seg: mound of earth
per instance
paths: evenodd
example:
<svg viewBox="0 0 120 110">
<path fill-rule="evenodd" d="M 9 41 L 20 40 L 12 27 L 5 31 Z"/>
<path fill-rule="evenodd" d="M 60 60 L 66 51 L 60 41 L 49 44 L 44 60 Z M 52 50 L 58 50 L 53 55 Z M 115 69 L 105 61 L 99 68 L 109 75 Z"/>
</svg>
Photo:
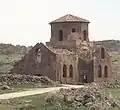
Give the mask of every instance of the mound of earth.
<svg viewBox="0 0 120 110">
<path fill-rule="evenodd" d="M 113 99 L 109 96 L 105 96 L 107 95 L 101 93 L 98 88 L 93 87 L 89 86 L 89 87 L 77 89 L 61 89 L 58 93 L 50 95 L 51 96 L 47 96 L 46 101 L 49 104 L 55 104 L 55 103 L 59 105 L 60 106 L 62 106 L 62 104 L 67 104 L 69 106 L 77 108 L 84 107 L 82 106 L 89 108 L 91 110 L 109 110 L 111 108 L 115 109 L 116 108 L 120 109 L 120 102 L 117 100 Z"/>
<path fill-rule="evenodd" d="M 39 76 L 27 75 L 13 74 L 8 74 L 6 75 L 1 75 L 0 78 L 0 83 L 3 84 L 9 85 L 14 84 L 34 84 L 38 83 L 42 85 L 52 85 L 50 86 L 54 85 L 52 86 L 57 86 L 58 84 L 47 77 L 45 76 Z"/>
</svg>

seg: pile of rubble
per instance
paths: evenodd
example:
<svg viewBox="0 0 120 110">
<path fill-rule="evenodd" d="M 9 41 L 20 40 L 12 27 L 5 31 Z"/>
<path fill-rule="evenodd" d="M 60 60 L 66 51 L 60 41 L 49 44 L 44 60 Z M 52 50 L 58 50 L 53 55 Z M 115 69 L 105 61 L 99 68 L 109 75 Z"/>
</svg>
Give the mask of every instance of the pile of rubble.
<svg viewBox="0 0 120 110">
<path fill-rule="evenodd" d="M 109 97 L 111 96 L 106 96 L 106 95 L 101 93 L 97 88 L 91 87 L 86 87 L 88 88 L 72 89 L 62 89 L 56 94 L 49 96 L 46 98 L 46 102 L 50 104 L 54 104 L 56 103 L 61 106 L 63 106 L 60 104 L 64 104 L 60 102 L 65 102 L 63 103 L 67 104 L 72 107 L 78 108 L 83 107 L 87 107 L 91 109 L 89 110 L 108 110 L 108 109 L 113 107 L 113 108 L 115 107 L 120 109 L 120 102 L 115 100 L 115 101 L 111 98 Z"/>
<path fill-rule="evenodd" d="M 0 83 L 3 84 L 9 85 L 14 84 L 34 84 L 38 83 L 42 85 L 55 85 L 53 86 L 58 85 L 53 81 L 48 78 L 49 77 L 43 76 L 37 76 L 27 75 L 13 74 L 9 74 L 5 75 L 1 75 L 0 78 Z"/>
<path fill-rule="evenodd" d="M 110 88 L 115 89 L 120 88 L 120 80 L 116 80 L 113 82 L 104 82 L 99 84 L 100 87 L 103 88 Z"/>
<path fill-rule="evenodd" d="M 105 82 L 105 81 L 101 83 L 96 83 L 84 84 L 87 86 L 95 86 L 100 89 L 103 88 L 108 88 L 115 89 L 119 89 L 120 87 L 120 80 L 116 80 L 109 82 Z"/>
</svg>

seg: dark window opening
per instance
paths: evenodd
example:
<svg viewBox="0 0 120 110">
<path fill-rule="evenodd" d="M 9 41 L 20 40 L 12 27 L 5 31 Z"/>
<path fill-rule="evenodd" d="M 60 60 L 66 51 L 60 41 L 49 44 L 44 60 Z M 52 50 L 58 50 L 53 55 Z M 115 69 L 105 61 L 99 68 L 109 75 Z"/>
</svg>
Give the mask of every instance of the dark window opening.
<svg viewBox="0 0 120 110">
<path fill-rule="evenodd" d="M 86 42 L 87 38 L 87 34 L 85 29 L 83 32 L 84 36 L 83 34 L 83 38 Z"/>
<path fill-rule="evenodd" d="M 108 76 L 108 67 L 106 65 L 104 68 L 104 77 L 107 78 Z"/>
<path fill-rule="evenodd" d="M 100 64 L 98 67 L 98 77 L 102 77 L 102 68 Z"/>
<path fill-rule="evenodd" d="M 101 48 L 101 58 L 104 59 L 105 57 L 105 49 L 103 48 Z"/>
<path fill-rule="evenodd" d="M 75 28 L 72 28 L 72 31 L 73 33 L 77 31 L 76 30 Z"/>
<path fill-rule="evenodd" d="M 63 68 L 63 77 L 67 77 L 67 67 L 64 63 Z"/>
<path fill-rule="evenodd" d="M 61 30 L 59 30 L 59 41 L 63 41 L 63 31 Z"/>
<path fill-rule="evenodd" d="M 73 66 L 71 64 L 69 67 L 69 77 L 73 77 Z"/>
</svg>

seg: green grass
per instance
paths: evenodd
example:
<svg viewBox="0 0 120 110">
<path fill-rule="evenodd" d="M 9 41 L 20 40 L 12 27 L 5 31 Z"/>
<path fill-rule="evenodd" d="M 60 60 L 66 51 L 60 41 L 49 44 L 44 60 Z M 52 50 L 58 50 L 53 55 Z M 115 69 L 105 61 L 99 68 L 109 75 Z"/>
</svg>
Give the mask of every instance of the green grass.
<svg viewBox="0 0 120 110">
<path fill-rule="evenodd" d="M 11 107 L 12 106 L 5 105 L 1 105 L 0 103 L 0 110 L 12 110 Z"/>
<path fill-rule="evenodd" d="M 36 108 L 34 109 L 29 109 L 32 110 L 89 110 L 86 108 L 82 107 L 78 109 L 77 109 L 70 107 L 69 107 L 66 105 L 65 104 L 61 106 L 62 107 L 55 105 L 57 104 L 51 105 L 45 104 L 46 102 L 45 101 L 45 97 L 48 95 L 46 94 L 42 94 L 44 95 L 39 95 L 29 96 L 21 98 L 10 99 L 12 100 L 8 101 L 11 103 L 7 104 L 0 104 L 0 110 L 10 110 L 8 109 L 13 110 L 24 110 L 19 108 L 24 108 L 26 104 L 28 104 L 32 105 Z M 23 109 L 26 110 L 28 109 Z M 27 100 L 27 103 L 26 102 Z"/>
<path fill-rule="evenodd" d="M 7 93 L 16 92 L 29 90 L 34 88 L 38 88 L 36 83 L 36 85 L 34 84 L 17 84 L 19 85 L 15 84 L 13 84 L 10 86 L 10 90 L 0 90 L 0 94 Z M 43 87 L 45 86 L 41 86 L 41 88 Z M 38 85 L 39 85 L 39 84 L 38 83 Z"/>
<path fill-rule="evenodd" d="M 102 90 L 101 91 L 101 92 L 105 92 L 106 95 L 109 95 L 110 92 L 112 96 L 114 98 L 120 98 L 120 89 L 115 89 L 107 88 Z"/>
<path fill-rule="evenodd" d="M 19 85 L 15 84 L 11 84 L 13 85 L 10 87 L 15 88 L 27 89 L 32 88 L 36 88 L 36 85 L 34 84 L 17 84 Z"/>
<path fill-rule="evenodd" d="M 9 103 L 5 104 L 0 104 L 0 110 L 27 110 L 27 108 L 25 109 L 21 109 L 19 108 L 24 108 L 26 104 L 32 105 L 32 106 L 36 108 L 34 109 L 29 109 L 32 110 L 88 110 L 88 108 L 82 107 L 77 109 L 75 108 L 70 107 L 63 102 L 62 101 L 61 106 L 58 106 L 58 104 L 52 104 L 54 105 L 46 104 L 46 103 L 45 99 L 48 94 L 49 96 L 49 93 L 46 94 L 38 95 L 29 96 L 20 98 L 11 99 L 10 98 Z M 101 92 L 105 92 L 107 95 L 109 91 L 110 92 L 114 98 L 119 98 L 120 96 L 120 89 L 105 89 L 101 90 Z M 114 109 L 109 109 L 112 110 Z"/>
</svg>

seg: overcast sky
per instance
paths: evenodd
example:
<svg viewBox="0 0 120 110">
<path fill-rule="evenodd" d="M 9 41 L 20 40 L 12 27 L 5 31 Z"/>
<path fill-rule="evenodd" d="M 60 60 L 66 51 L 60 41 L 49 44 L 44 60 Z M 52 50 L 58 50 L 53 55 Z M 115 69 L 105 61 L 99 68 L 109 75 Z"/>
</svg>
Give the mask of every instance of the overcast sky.
<svg viewBox="0 0 120 110">
<path fill-rule="evenodd" d="M 24 45 L 34 45 L 38 42 L 43 42 L 49 41 L 50 37 L 50 26 L 48 23 L 66 14 L 72 14 L 76 16 L 79 16 L 83 18 L 87 19 L 91 22 L 89 28 L 89 34 L 90 40 L 96 40 L 115 39 L 120 40 L 120 0 L 0 0 L 0 42 Z"/>
</svg>

